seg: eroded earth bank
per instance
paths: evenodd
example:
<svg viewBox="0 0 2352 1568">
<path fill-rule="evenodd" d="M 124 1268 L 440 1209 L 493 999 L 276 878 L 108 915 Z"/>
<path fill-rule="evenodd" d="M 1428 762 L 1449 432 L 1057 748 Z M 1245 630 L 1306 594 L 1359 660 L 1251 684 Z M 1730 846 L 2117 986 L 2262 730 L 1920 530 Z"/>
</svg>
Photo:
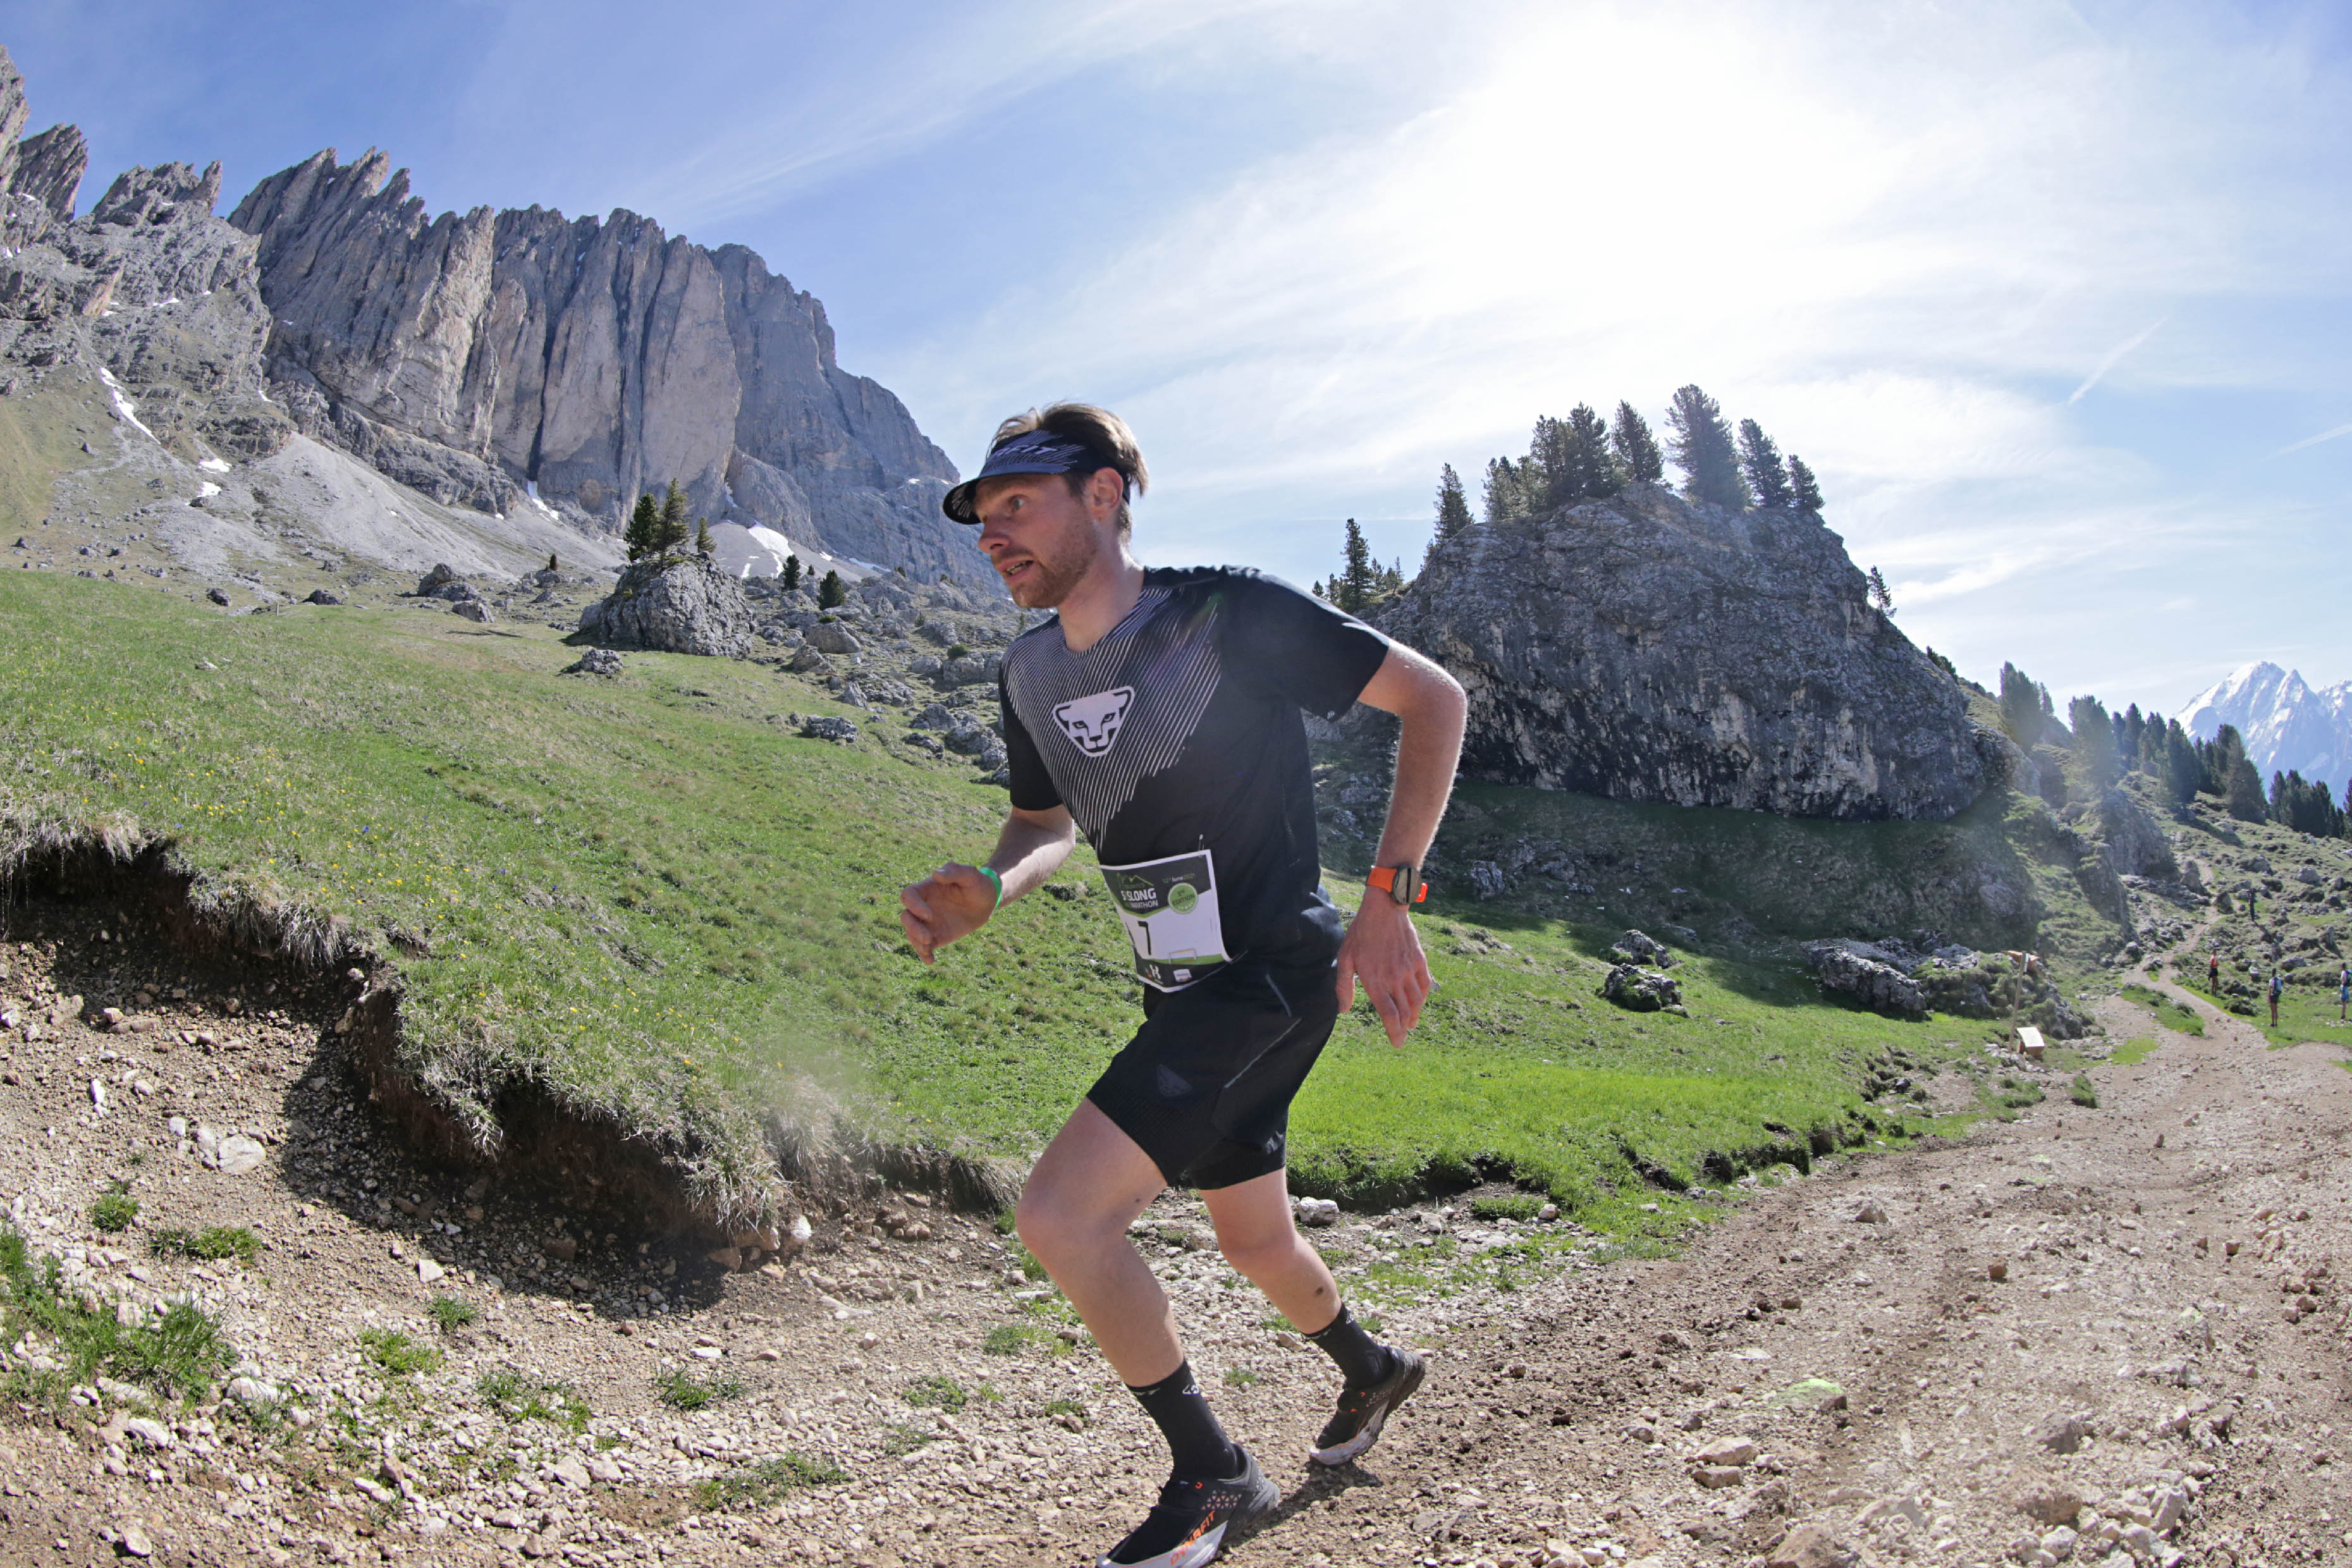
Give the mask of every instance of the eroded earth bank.
<svg viewBox="0 0 2352 1568">
<path fill-rule="evenodd" d="M 414 1162 L 357 1090 L 333 1026 L 367 979 L 195 961 L 135 905 L 32 901 L 7 909 L 0 952 L 0 1188 L 26 1251 L 13 1268 L 0 1538 L 7 1562 L 824 1563 L 1088 1563 L 1136 1519 L 1160 1480 L 1157 1443 L 1059 1304 L 985 1220 L 889 1191 L 821 1215 L 804 1248 L 752 1270 L 570 1200 L 583 1173 L 469 1172 Z M 2245 1564 L 2352 1558 L 2346 1312 L 2335 1261 L 2352 1238 L 2344 1170 L 2352 1095 L 2339 1045 L 2276 1050 L 2210 1008 L 2202 1038 L 2168 1034 L 2120 998 L 2105 1004 L 2111 1037 L 2156 1037 L 2145 1060 L 2093 1068 L 2098 1109 L 2073 1105 L 2057 1073 L 2043 1105 L 1938 1146 L 1820 1160 L 1809 1177 L 1715 1199 L 1723 1215 L 1674 1258 L 1633 1258 L 1559 1223 L 1475 1220 L 1465 1198 L 1319 1229 L 1354 1297 L 1437 1358 L 1431 1383 L 1362 1465 L 1312 1473 L 1303 1454 L 1333 1391 L 1331 1373 L 1202 1251 L 1198 1208 L 1165 1201 L 1141 1237 L 1192 1329 L 1193 1362 L 1287 1495 L 1282 1513 L 1232 1552 L 1236 1564 L 2096 1561 Z M 95 1331 L 86 1305 L 122 1330 L 112 1373 L 75 1375 L 69 1357 Z M 185 1403 L 152 1393 L 175 1377 L 209 1390 Z"/>
</svg>

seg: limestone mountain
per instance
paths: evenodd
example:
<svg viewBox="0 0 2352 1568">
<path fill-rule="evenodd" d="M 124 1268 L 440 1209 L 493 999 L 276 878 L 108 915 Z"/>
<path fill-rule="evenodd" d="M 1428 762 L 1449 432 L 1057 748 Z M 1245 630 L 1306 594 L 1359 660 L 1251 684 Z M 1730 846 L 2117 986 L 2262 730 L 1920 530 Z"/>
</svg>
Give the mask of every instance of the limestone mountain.
<svg viewBox="0 0 2352 1568">
<path fill-rule="evenodd" d="M 1658 484 L 1637 484 L 1607 500 L 1583 501 L 1538 517 L 1471 524 L 1435 543 L 1418 580 L 1380 617 L 1385 629 L 1437 658 L 1465 685 L 1472 709 L 1462 768 L 1466 777 L 1643 801 L 1852 819 L 1950 817 L 2001 775 L 2000 741 L 1970 721 L 1964 690 L 1868 603 L 1865 579 L 1816 514 L 1785 510 L 1735 510 L 1686 500 Z"/>
<path fill-rule="evenodd" d="M 541 207 L 432 216 L 382 152 L 340 164 L 332 149 L 261 181 L 229 217 L 258 240 L 259 287 L 273 317 L 268 374 L 304 427 L 331 433 L 398 478 L 488 510 L 536 502 L 583 523 L 616 532 L 637 494 L 676 478 L 716 530 L 763 528 L 844 557 L 983 584 L 993 579 L 964 532 L 940 517 L 938 501 L 957 473 L 887 388 L 841 369 L 824 309 L 740 245 L 705 249 L 629 211 L 572 219 Z"/>
<path fill-rule="evenodd" d="M 2234 725 L 2243 738 L 2248 757 L 2265 778 L 2273 772 L 2296 771 L 2306 780 L 2352 784 L 2352 679 L 2315 689 L 2300 674 L 2265 660 L 2245 664 L 2190 700 L 2176 716 L 2183 728 L 2200 740 L 2211 740 L 2223 723 Z"/>
</svg>

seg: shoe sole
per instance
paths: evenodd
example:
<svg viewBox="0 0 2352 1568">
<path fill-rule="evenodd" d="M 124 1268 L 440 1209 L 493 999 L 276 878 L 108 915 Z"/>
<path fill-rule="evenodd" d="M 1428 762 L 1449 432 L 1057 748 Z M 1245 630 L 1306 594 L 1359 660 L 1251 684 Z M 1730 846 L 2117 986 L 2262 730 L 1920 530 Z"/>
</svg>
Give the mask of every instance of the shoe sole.
<svg viewBox="0 0 2352 1568">
<path fill-rule="evenodd" d="M 1426 1359 L 1415 1357 L 1394 1393 L 1375 1409 L 1362 1430 L 1347 1442 L 1328 1448 L 1312 1450 L 1309 1458 L 1315 1462 L 1331 1468 L 1352 1462 L 1374 1445 L 1382 1430 L 1388 1415 L 1417 1390 L 1426 1371 Z"/>
</svg>

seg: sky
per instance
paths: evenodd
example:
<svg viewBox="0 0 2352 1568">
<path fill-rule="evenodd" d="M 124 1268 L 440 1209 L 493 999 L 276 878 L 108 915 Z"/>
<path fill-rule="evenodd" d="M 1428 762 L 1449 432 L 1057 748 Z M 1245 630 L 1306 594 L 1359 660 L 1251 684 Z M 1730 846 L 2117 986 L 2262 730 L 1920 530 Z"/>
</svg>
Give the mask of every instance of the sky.
<svg viewBox="0 0 2352 1568">
<path fill-rule="evenodd" d="M 1441 464 L 1476 482 L 1490 457 L 1524 453 L 1535 417 L 1628 400 L 1657 423 L 1674 388 L 1694 382 L 1811 464 L 1854 561 L 1889 577 L 1901 627 L 1987 684 L 2011 660 L 2053 690 L 2173 711 L 2235 665 L 2267 658 L 2322 685 L 2352 677 L 2352 10 L 2340 5 L 1799 0 L 1791 4 L 1391 4 L 1287 0 L 644 5 L 15 0 L 0 35 L 26 77 L 35 128 L 75 121 L 93 148 L 84 206 L 129 164 L 224 160 L 226 200 L 322 147 L 387 150 L 432 209 L 542 205 L 577 215 L 628 207 L 708 245 L 741 242 L 826 304 L 844 366 L 886 384 L 966 472 L 1003 414 L 1063 396 L 1105 403 L 1136 426 L 1154 477 L 1136 535 L 1148 562 L 1253 563 L 1303 584 L 1336 567 L 1344 518 L 1359 519 L 1381 556 L 1418 565 Z"/>
</svg>

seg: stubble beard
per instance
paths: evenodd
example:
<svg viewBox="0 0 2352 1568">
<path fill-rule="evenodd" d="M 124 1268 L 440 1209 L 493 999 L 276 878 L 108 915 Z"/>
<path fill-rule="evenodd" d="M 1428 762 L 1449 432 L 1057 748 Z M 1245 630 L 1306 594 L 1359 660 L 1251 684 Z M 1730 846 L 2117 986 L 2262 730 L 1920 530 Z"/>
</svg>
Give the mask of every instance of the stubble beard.
<svg viewBox="0 0 2352 1568">
<path fill-rule="evenodd" d="M 1008 592 L 1017 605 L 1024 608 L 1055 608 L 1067 598 L 1094 565 L 1101 552 L 1100 537 L 1089 523 L 1080 522 L 1050 550 L 1032 553 L 1028 558 L 1035 563 L 1035 572 L 1018 584 L 1008 584 Z"/>
</svg>

